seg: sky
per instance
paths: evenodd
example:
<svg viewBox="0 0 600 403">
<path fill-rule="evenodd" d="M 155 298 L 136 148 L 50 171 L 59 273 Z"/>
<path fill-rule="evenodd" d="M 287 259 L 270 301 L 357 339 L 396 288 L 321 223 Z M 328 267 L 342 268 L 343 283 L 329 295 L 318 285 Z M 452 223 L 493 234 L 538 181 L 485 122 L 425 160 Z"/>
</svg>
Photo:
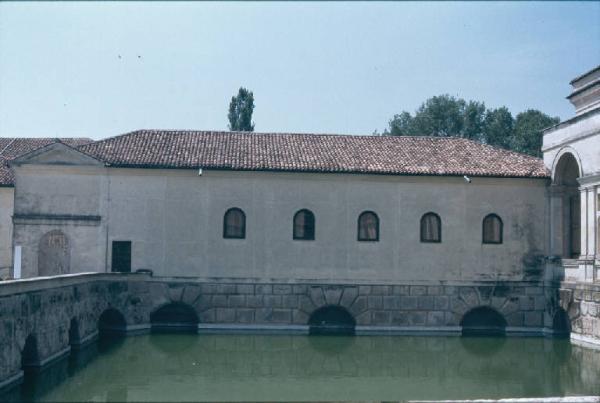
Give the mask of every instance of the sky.
<svg viewBox="0 0 600 403">
<path fill-rule="evenodd" d="M 569 80 L 600 64 L 600 2 L 513 2 L 475 3 L 349 2 L 180 3 L 142 2 L 120 3 L 2 2 L 0 6 L 0 137 L 58 137 L 83 136 L 98 139 L 140 129 L 227 130 L 227 107 L 241 85 L 255 93 L 254 123 L 256 132 L 280 132 L 368 134 L 385 129 L 393 114 L 414 110 L 430 96 L 446 94 L 485 102 L 488 107 L 507 106 L 514 115 L 531 107 L 564 120 L 574 115 L 574 109 L 565 98 L 570 92 Z"/>
</svg>

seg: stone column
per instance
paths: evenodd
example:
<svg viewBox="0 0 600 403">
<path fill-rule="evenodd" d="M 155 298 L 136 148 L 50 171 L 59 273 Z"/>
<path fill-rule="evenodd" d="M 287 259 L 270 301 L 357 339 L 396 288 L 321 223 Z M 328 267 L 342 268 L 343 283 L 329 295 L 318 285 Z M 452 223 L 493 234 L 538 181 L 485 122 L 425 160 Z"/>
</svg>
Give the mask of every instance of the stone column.
<svg viewBox="0 0 600 403">
<path fill-rule="evenodd" d="M 596 232 L 595 227 L 596 223 L 595 216 L 595 197 L 594 187 L 590 186 L 580 188 L 580 202 L 581 209 L 580 213 L 581 251 L 578 261 L 580 270 L 583 271 L 585 281 L 593 282 L 595 278 L 594 265 L 596 251 Z"/>
</svg>

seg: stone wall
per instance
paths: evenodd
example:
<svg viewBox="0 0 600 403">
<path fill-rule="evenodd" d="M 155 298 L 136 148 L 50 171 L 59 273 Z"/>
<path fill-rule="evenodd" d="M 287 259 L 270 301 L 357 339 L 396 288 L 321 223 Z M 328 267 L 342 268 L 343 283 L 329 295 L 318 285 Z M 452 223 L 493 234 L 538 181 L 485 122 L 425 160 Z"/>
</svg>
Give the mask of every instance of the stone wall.
<svg viewBox="0 0 600 403">
<path fill-rule="evenodd" d="M 198 331 L 222 331 L 226 330 L 249 331 L 293 331 L 308 333 L 311 314 L 323 307 L 334 306 L 349 312 L 356 321 L 356 333 L 404 333 L 419 332 L 460 334 L 462 317 L 474 308 L 489 307 L 505 319 L 507 333 L 542 333 L 543 327 L 551 324 L 546 313 L 554 293 L 539 282 L 491 282 L 380 284 L 344 284 L 305 282 L 273 282 L 248 279 L 207 279 L 151 277 L 146 274 L 104 274 L 90 273 L 4 282 L 0 284 L 0 385 L 21 379 L 23 367 L 42 366 L 69 352 L 70 348 L 94 339 L 98 333 L 98 325 L 102 314 L 110 309 L 123 318 L 122 330 L 130 332 L 150 331 L 152 313 L 167 306 L 185 306 L 198 320 Z"/>
<path fill-rule="evenodd" d="M 572 283 L 562 282 L 559 290 L 560 298 L 560 306 L 568 315 L 571 326 L 571 339 L 581 342 L 600 345 L 600 284 Z"/>
</svg>

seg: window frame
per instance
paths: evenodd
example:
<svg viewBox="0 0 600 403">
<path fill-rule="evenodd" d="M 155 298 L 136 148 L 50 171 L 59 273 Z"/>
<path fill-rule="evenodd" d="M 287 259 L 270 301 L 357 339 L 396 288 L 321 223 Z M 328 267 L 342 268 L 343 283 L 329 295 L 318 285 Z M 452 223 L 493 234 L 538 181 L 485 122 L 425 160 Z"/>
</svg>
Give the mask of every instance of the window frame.
<svg viewBox="0 0 600 403">
<path fill-rule="evenodd" d="M 503 221 L 500 216 L 494 213 L 490 213 L 485 216 L 482 221 L 482 244 L 487 244 L 496 245 L 503 244 L 503 228 L 504 226 Z M 499 221 L 500 225 L 500 232 L 499 241 L 486 241 L 485 234 L 485 226 L 486 220 L 489 218 L 495 218 Z"/>
<path fill-rule="evenodd" d="M 360 213 L 357 220 L 357 242 L 380 242 L 380 221 L 378 216 L 373 210 L 367 210 Z M 375 218 L 375 235 L 376 235 L 374 239 L 366 238 L 361 238 L 360 234 L 361 222 L 361 218 L 368 214 L 372 214 Z"/>
<path fill-rule="evenodd" d="M 228 208 L 223 215 L 223 239 L 246 239 L 246 215 L 244 211 L 240 208 L 236 207 Z M 235 211 L 241 212 L 242 218 L 242 232 L 240 236 L 234 235 L 227 235 L 227 219 L 228 215 Z"/>
<path fill-rule="evenodd" d="M 419 224 L 420 240 L 421 243 L 442 243 L 442 221 L 440 216 L 436 213 L 432 211 L 424 213 L 421 217 Z M 427 216 L 432 216 L 436 218 L 438 234 L 439 234 L 439 239 L 435 240 L 425 239 L 424 235 L 423 226 L 423 221 Z"/>
<path fill-rule="evenodd" d="M 293 240 L 308 241 L 314 241 L 316 238 L 316 219 L 315 215 L 311 210 L 303 208 L 299 210 L 294 214 L 292 224 Z M 312 219 L 312 237 L 301 237 L 296 234 L 296 219 L 300 213 L 309 214 Z M 306 224 L 304 232 L 306 233 Z"/>
</svg>

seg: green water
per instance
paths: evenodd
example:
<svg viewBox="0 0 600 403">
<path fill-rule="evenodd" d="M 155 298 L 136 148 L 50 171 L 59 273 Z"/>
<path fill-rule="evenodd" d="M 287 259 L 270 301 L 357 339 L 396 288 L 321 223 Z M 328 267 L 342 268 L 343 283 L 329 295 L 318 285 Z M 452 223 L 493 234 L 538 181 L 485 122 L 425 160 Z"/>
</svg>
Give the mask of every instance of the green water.
<svg viewBox="0 0 600 403">
<path fill-rule="evenodd" d="M 178 334 L 129 337 L 108 347 L 93 346 L 59 363 L 36 377 L 30 378 L 20 392 L 13 391 L 13 399 L 32 399 L 38 401 L 203 401 L 388 400 L 463 398 L 538 397 L 547 396 L 600 395 L 600 351 L 571 345 L 568 340 L 541 338 L 500 338 L 368 336 L 310 336 L 222 335 L 197 335 Z"/>
</svg>

